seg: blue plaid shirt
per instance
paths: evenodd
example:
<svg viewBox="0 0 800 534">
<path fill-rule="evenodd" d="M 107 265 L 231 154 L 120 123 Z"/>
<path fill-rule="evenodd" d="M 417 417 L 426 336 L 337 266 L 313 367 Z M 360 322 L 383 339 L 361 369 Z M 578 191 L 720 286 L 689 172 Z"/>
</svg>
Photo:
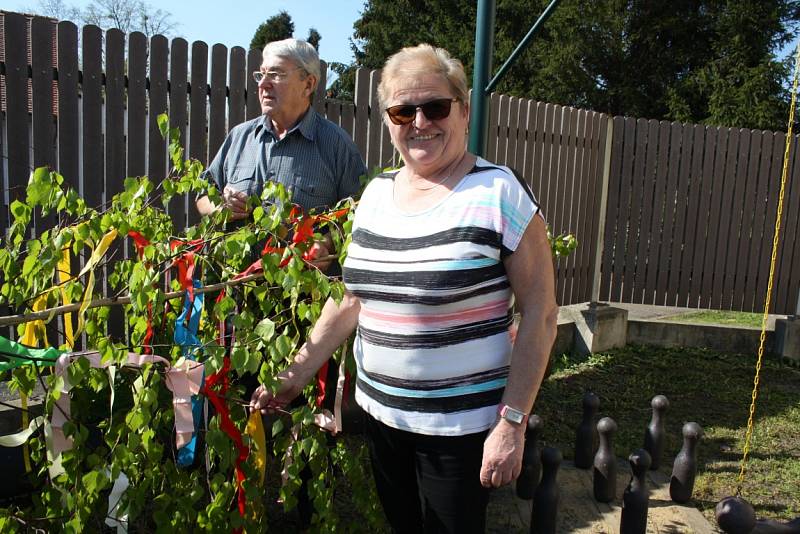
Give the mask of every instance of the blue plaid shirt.
<svg viewBox="0 0 800 534">
<path fill-rule="evenodd" d="M 310 108 L 303 118 L 280 140 L 273 134 L 270 122 L 266 116 L 261 116 L 236 126 L 231 130 L 203 176 L 208 180 L 213 180 L 221 191 L 227 185 L 251 195 L 261 195 L 265 181 L 275 181 L 283 184 L 291 194 L 292 201 L 307 210 L 321 210 L 328 209 L 342 199 L 356 194 L 360 188 L 359 176 L 366 175 L 366 168 L 356 146 L 344 130 Z"/>
</svg>

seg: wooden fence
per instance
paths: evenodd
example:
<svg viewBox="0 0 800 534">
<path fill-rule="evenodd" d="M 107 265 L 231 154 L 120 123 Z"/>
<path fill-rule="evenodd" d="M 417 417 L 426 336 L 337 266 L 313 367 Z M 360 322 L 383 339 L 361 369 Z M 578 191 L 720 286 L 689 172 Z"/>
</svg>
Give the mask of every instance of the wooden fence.
<svg viewBox="0 0 800 534">
<path fill-rule="evenodd" d="M 494 94 L 491 98 L 487 159 L 513 168 L 531 185 L 555 234 L 572 231 L 580 243 L 575 253 L 557 262 L 558 300 L 563 304 L 600 300 L 756 310 L 763 301 L 783 149 L 783 134 L 724 129 L 623 118 Z M 8 203 L 23 194 L 31 168 L 46 164 L 57 170 L 93 205 L 100 206 L 120 190 L 124 177 L 148 174 L 156 183 L 169 173 L 167 147 L 158 130 L 154 117 L 168 111 L 171 125 L 179 128 L 188 155 L 206 164 L 213 157 L 230 128 L 260 113 L 255 84 L 249 73 L 259 68 L 260 52 L 196 42 L 130 33 L 87 26 L 80 30 L 71 22 L 54 23 L 4 12 L 1 25 L 0 90 L 5 97 L 0 122 L 3 162 L 0 173 L 4 204 L 0 210 L 0 236 L 9 225 Z M 325 67 L 314 107 L 351 134 L 369 168 L 394 164 L 396 157 L 376 103 L 380 71 L 357 70 L 354 103 L 324 99 Z M 800 189 L 797 185 L 787 196 L 787 231 L 778 271 L 776 313 L 793 313 L 800 275 L 800 247 L 795 247 Z M 197 216 L 188 197 L 169 210 L 178 226 L 195 223 Z M 37 230 L 52 224 L 53 220 L 36 220 Z M 800 174 L 793 160 L 792 175 Z"/>
</svg>

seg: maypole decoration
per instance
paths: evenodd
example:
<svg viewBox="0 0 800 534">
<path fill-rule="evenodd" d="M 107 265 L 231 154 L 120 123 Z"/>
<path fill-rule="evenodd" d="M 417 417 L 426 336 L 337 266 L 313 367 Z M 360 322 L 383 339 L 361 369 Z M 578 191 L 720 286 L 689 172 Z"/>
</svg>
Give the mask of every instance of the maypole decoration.
<svg viewBox="0 0 800 534">
<path fill-rule="evenodd" d="M 353 218 L 348 202 L 329 213 L 309 214 L 292 205 L 280 185 L 268 184 L 261 199 L 251 198 L 252 222 L 229 229 L 226 209 L 202 219 L 198 225 L 178 232 L 166 210 L 173 195 L 205 195 L 219 203 L 220 193 L 200 177 L 202 165 L 186 160 L 164 115 L 158 119 L 163 135 L 169 136 L 173 173 L 158 185 L 143 177 L 126 179 L 122 190 L 101 209 L 89 206 L 54 172 L 39 168 L 32 173 L 25 200 L 15 199 L 9 206 L 13 222 L 0 243 L 0 303 L 15 312 L 0 318 L 0 327 L 19 326 L 19 341 L 0 336 L 0 373 L 23 400 L 37 385 L 45 391 L 44 414 L 29 418 L 30 407 L 17 407 L 27 419 L 21 432 L 0 437 L 0 447 L 29 447 L 30 505 L 0 509 L 0 531 L 58 528 L 70 532 L 101 530 L 105 525 L 127 530 L 265 531 L 266 519 L 263 485 L 277 487 L 286 507 L 293 507 L 300 469 L 306 466 L 315 474 L 311 497 L 316 506 L 315 521 L 329 525 L 340 524 L 331 499 L 343 473 L 355 495 L 369 495 L 363 448 L 327 439 L 342 427 L 330 413 L 317 407 L 313 383 L 306 392 L 307 404 L 279 416 L 272 429 L 264 429 L 260 415 L 248 413 L 240 378 L 249 373 L 275 389 L 275 376 L 287 366 L 329 297 L 341 299 L 343 286 L 314 267 L 311 248 L 321 231 L 330 234 L 336 250 L 343 251 Z M 58 225 L 32 237 L 30 228 L 35 213 L 56 213 Z M 379 524 L 374 498 L 357 498 L 369 523 Z M 115 335 L 108 326 L 110 308 L 122 307 L 125 320 Z M 335 406 L 340 407 L 345 380 L 340 380 Z M 103 277 L 111 290 L 104 296 L 98 288 Z M 83 254 L 82 268 L 71 266 Z M 284 465 L 285 481 L 278 475 Z"/>
</svg>

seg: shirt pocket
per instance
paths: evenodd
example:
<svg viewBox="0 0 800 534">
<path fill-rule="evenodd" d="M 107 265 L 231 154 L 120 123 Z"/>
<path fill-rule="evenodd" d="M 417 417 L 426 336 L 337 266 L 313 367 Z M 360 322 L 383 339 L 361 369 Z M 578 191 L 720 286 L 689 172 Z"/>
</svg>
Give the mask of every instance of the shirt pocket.
<svg viewBox="0 0 800 534">
<path fill-rule="evenodd" d="M 260 193 L 257 186 L 258 182 L 256 174 L 256 166 L 255 162 L 238 161 L 234 166 L 228 177 L 228 184 L 237 191 L 245 192 L 248 196 L 257 195 Z"/>
<path fill-rule="evenodd" d="M 323 178 L 305 173 L 295 173 L 293 177 L 292 190 L 292 201 L 307 210 L 325 211 L 337 200 L 331 196 L 330 189 Z"/>
</svg>

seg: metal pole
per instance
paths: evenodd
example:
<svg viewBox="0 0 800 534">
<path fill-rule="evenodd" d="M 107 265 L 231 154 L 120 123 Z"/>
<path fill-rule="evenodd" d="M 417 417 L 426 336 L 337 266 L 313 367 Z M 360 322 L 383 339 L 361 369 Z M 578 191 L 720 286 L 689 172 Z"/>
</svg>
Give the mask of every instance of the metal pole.
<svg viewBox="0 0 800 534">
<path fill-rule="evenodd" d="M 520 43 L 505 62 L 491 81 L 486 85 L 480 87 L 485 87 L 485 93 L 487 94 L 491 92 L 505 73 L 515 61 L 520 53 L 526 49 L 533 37 L 544 23 L 552 14 L 555 10 L 560 0 L 552 0 L 551 2 Z M 477 63 L 477 42 L 476 40 L 476 65 Z M 478 6 L 480 17 L 480 0 Z M 477 85 L 473 85 L 473 91 L 476 86 Z"/>
<path fill-rule="evenodd" d="M 479 156 L 483 156 L 485 152 L 488 121 L 488 92 L 485 88 L 490 75 L 493 49 L 495 14 L 495 0 L 478 0 L 477 5 L 476 34 L 470 116 L 469 151 Z"/>
</svg>

